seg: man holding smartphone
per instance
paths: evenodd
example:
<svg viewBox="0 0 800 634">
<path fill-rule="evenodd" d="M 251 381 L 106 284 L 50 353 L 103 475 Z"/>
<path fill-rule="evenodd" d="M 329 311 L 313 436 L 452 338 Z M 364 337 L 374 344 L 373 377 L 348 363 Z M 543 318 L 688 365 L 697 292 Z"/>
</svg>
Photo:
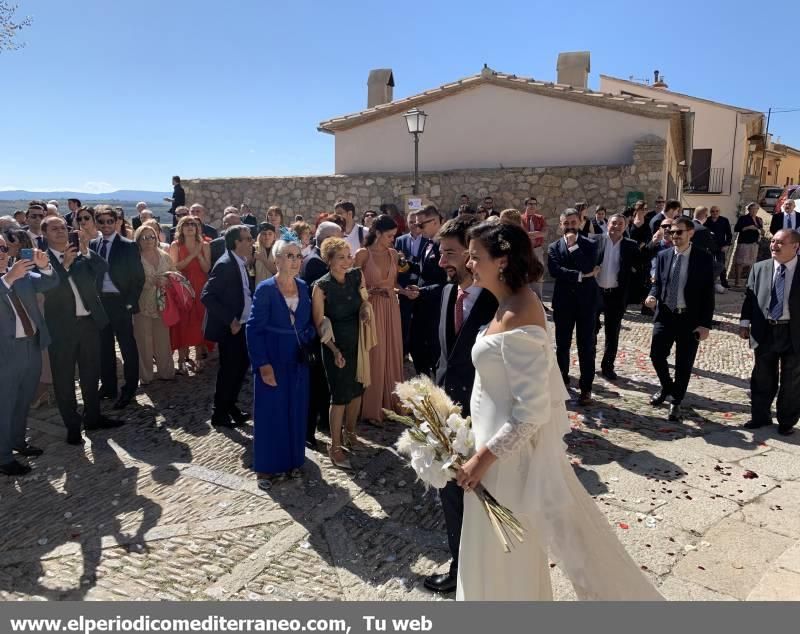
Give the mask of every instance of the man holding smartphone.
<svg viewBox="0 0 800 634">
<path fill-rule="evenodd" d="M 28 413 L 40 379 L 42 352 L 50 343 L 50 335 L 36 298 L 36 293 L 46 293 L 58 285 L 58 279 L 55 275 L 46 254 L 40 250 L 23 249 L 14 265 L 8 269 L 8 245 L 0 233 L 0 333 L 0 356 L 4 361 L 0 366 L 0 402 L 4 403 L 0 409 L 0 473 L 9 476 L 26 475 L 32 468 L 15 460 L 14 454 L 30 457 L 41 455 L 44 451 L 29 444 L 25 437 Z"/>
<path fill-rule="evenodd" d="M 79 249 L 70 244 L 67 225 L 62 217 L 47 217 L 42 225 L 49 247 L 50 260 L 60 284 L 45 295 L 45 319 L 52 338 L 48 351 L 50 359 L 56 403 L 67 430 L 67 444 L 82 445 L 81 427 L 90 430 L 120 426 L 122 422 L 109 419 L 100 414 L 99 384 L 100 332 L 108 323 L 108 318 L 100 300 L 97 288 L 97 280 L 102 278 L 107 269 L 106 262 L 88 248 L 92 236 L 85 230 L 79 231 Z M 75 371 L 76 363 L 83 402 L 83 413 L 79 414 L 75 389 Z"/>
<path fill-rule="evenodd" d="M 689 218 L 682 216 L 672 221 L 670 232 L 673 247 L 662 251 L 657 255 L 653 285 L 644 305 L 655 310 L 650 356 L 662 388 L 652 396 L 650 403 L 654 406 L 661 405 L 668 397 L 673 398 L 669 413 L 669 421 L 680 421 L 682 417 L 681 403 L 686 393 L 699 343 L 709 337 L 715 305 L 713 257 L 709 252 L 701 248 L 692 246 L 691 241 L 694 234 L 694 222 Z M 667 359 L 675 344 L 675 376 L 671 377 Z"/>
</svg>

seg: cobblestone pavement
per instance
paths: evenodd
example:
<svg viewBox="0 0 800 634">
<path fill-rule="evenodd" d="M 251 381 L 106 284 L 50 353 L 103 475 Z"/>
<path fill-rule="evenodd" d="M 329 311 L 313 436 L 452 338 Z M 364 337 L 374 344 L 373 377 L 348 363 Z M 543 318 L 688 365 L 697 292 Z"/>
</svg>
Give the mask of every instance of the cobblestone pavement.
<svg viewBox="0 0 800 634">
<path fill-rule="evenodd" d="M 259 490 L 249 468 L 252 427 L 216 432 L 209 425 L 215 365 L 201 374 L 143 388 L 127 412 L 124 428 L 91 433 L 84 450 L 66 445 L 59 415 L 52 406 L 31 413 L 31 441 L 47 450 L 28 477 L 0 480 L 0 595 L 1 599 L 294 600 L 437 600 L 422 588 L 421 576 L 447 567 L 448 555 L 437 495 L 425 491 L 390 448 L 400 429 L 364 427 L 366 447 L 353 455 L 354 473 L 333 470 L 325 455 L 308 451 L 302 479 L 281 482 L 268 494 Z M 754 434 L 737 428 L 748 419 L 747 379 L 752 357 L 735 332 L 741 292 L 718 296 L 718 327 L 701 349 L 686 404 L 692 408 L 682 425 L 666 421 L 666 408 L 653 408 L 647 403 L 656 381 L 648 356 L 651 327 L 649 320 L 629 310 L 624 323 L 616 385 L 597 377 L 593 407 L 570 406 L 573 431 L 567 438 L 574 467 L 631 554 L 668 598 L 688 600 L 800 599 L 800 434 L 782 439 L 773 429 Z M 552 569 L 556 597 L 565 601 L 575 596 L 555 562 Z"/>
</svg>

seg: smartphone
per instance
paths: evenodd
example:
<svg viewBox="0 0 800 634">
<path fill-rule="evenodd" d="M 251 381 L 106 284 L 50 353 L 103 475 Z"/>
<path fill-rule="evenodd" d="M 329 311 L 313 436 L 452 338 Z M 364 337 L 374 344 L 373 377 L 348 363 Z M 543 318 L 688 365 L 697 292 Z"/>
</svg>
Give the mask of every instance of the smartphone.
<svg viewBox="0 0 800 634">
<path fill-rule="evenodd" d="M 20 259 L 33 261 L 33 254 L 33 249 L 28 248 L 20 249 L 19 254 Z"/>
<path fill-rule="evenodd" d="M 69 234 L 69 244 L 77 250 L 80 248 L 79 243 L 80 235 L 79 237 L 79 232 L 75 231 L 71 231 Z"/>
</svg>

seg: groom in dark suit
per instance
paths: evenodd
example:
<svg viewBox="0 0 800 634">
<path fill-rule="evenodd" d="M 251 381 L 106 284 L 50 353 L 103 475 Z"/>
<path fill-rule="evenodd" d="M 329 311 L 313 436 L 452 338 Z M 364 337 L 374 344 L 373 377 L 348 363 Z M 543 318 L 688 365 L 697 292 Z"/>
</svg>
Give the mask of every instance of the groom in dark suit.
<svg viewBox="0 0 800 634">
<path fill-rule="evenodd" d="M 754 352 L 755 363 L 751 378 L 751 420 L 743 426 L 752 429 L 772 424 L 771 407 L 777 393 L 778 434 L 790 435 L 800 416 L 800 295 L 800 276 L 797 272 L 798 254 L 800 247 L 800 233 L 796 230 L 779 229 L 772 238 L 770 245 L 772 259 L 756 263 L 750 271 L 740 322 L 740 337 L 749 339 Z"/>
<path fill-rule="evenodd" d="M 25 436 L 28 414 L 41 374 L 42 350 L 46 348 L 50 341 L 48 329 L 38 305 L 35 293 L 48 291 L 58 286 L 58 278 L 51 267 L 47 254 L 35 249 L 33 259 L 17 259 L 13 266 L 8 269 L 8 245 L 0 233 L 0 324 L 0 403 L 0 474 L 11 476 L 23 475 L 31 471 L 30 467 L 15 460 L 13 453 L 25 456 L 37 456 L 43 454 L 42 450 L 27 443 Z"/>
<path fill-rule="evenodd" d="M 489 322 L 497 310 L 497 300 L 488 291 L 472 286 L 472 274 L 466 266 L 468 259 L 468 229 L 478 223 L 474 215 L 462 215 L 445 223 L 438 232 L 439 250 L 439 266 L 447 273 L 448 283 L 444 286 L 433 286 L 428 294 L 432 304 L 438 299 L 439 306 L 438 330 L 440 354 L 436 372 L 436 381 L 453 401 L 462 406 L 462 415 L 470 415 L 470 398 L 475 376 L 475 369 L 472 362 L 471 351 L 479 330 Z M 463 489 L 452 479 L 440 492 L 442 505 L 452 559 L 449 572 L 445 574 L 431 575 L 424 580 L 424 586 L 431 591 L 442 593 L 454 591 L 456 587 L 463 509 Z"/>
<path fill-rule="evenodd" d="M 117 399 L 113 409 L 123 409 L 131 402 L 138 386 L 139 378 L 139 353 L 133 330 L 133 315 L 139 312 L 139 299 L 144 285 L 145 277 L 140 254 L 136 243 L 117 234 L 116 227 L 120 217 L 111 206 L 104 205 L 97 208 L 95 214 L 96 224 L 102 236 L 90 242 L 90 248 L 107 263 L 107 271 L 98 278 L 98 289 L 103 307 L 110 321 L 101 332 L 101 398 Z M 124 382 L 118 400 L 115 338 L 119 345 L 123 363 Z"/>
</svg>

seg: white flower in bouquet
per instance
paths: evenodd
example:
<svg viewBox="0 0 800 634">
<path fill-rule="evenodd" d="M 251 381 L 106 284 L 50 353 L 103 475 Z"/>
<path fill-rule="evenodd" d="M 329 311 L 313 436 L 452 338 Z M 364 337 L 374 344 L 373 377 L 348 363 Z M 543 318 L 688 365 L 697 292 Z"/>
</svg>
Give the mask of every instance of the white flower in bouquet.
<svg viewBox="0 0 800 634">
<path fill-rule="evenodd" d="M 473 454 L 475 449 L 474 434 L 471 428 L 466 425 L 458 428 L 452 441 L 452 448 L 459 454 L 465 457 L 469 457 Z"/>
</svg>

